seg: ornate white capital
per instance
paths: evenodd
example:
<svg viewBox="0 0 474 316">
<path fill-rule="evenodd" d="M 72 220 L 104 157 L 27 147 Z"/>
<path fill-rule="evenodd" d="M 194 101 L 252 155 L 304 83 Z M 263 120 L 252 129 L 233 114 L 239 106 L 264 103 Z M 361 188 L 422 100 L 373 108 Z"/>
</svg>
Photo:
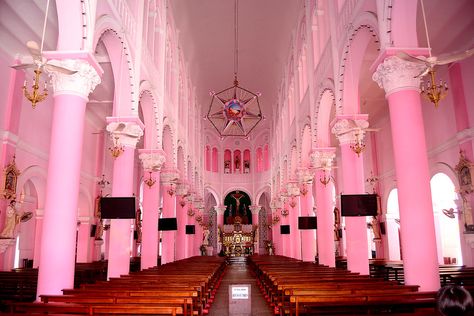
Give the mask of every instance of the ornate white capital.
<svg viewBox="0 0 474 316">
<path fill-rule="evenodd" d="M 420 77 L 417 76 L 427 67 L 425 65 L 404 60 L 396 56 L 390 56 L 384 60 L 384 62 L 378 65 L 377 69 L 373 75 L 372 78 L 379 86 L 385 90 L 387 96 L 392 93 L 402 90 L 414 90 L 419 91 L 420 85 Z"/>
<path fill-rule="evenodd" d="M 322 149 L 317 149 L 312 152 L 311 155 L 311 159 L 313 168 L 322 168 L 322 169 L 330 171 L 332 169 L 333 161 L 334 160 L 336 155 L 335 152 L 335 148 L 320 148 Z"/>
<path fill-rule="evenodd" d="M 53 85 L 54 95 L 69 94 L 77 95 L 87 100 L 89 95 L 101 81 L 100 77 L 95 69 L 87 61 L 80 59 L 65 59 L 61 60 L 52 60 L 48 62 L 49 64 L 71 70 L 77 72 L 72 75 L 53 70 L 48 70 Z"/>
<path fill-rule="evenodd" d="M 160 171 L 166 159 L 164 153 L 162 152 L 141 152 L 139 155 L 139 159 L 141 160 L 143 168 L 146 171 L 150 171 L 154 172 L 156 171 Z"/>
<path fill-rule="evenodd" d="M 214 206 L 214 210 L 216 211 L 218 215 L 223 215 L 226 209 L 226 206 L 224 205 L 220 205 L 222 206 Z"/>
<path fill-rule="evenodd" d="M 313 171 L 308 168 L 302 167 L 301 167 L 297 169 L 298 182 L 299 180 L 300 184 L 306 183 L 307 184 L 311 184 L 313 180 Z"/>
<path fill-rule="evenodd" d="M 160 181 L 162 183 L 160 184 L 169 186 L 170 185 L 175 185 L 179 179 L 179 173 L 175 170 L 164 170 L 161 172 Z"/>
<path fill-rule="evenodd" d="M 121 145 L 132 148 L 135 148 L 140 138 L 143 134 L 143 130 L 142 130 L 141 126 L 134 122 L 110 122 L 106 128 L 109 133 L 111 138 L 114 143 L 117 142 Z"/>
<path fill-rule="evenodd" d="M 287 185 L 287 191 L 289 196 L 299 196 L 300 194 L 300 189 L 297 182 L 288 182 Z"/>
<path fill-rule="evenodd" d="M 259 212 L 262 208 L 262 206 L 258 205 L 250 205 L 249 208 L 250 209 L 252 213 L 258 214 Z"/>
<path fill-rule="evenodd" d="M 337 121 L 334 125 L 332 129 L 332 133 L 337 137 L 341 145 L 347 144 L 351 144 L 357 141 L 357 140 L 362 141 L 365 135 L 365 130 L 369 125 L 367 119 L 348 119 L 344 118 Z"/>
</svg>

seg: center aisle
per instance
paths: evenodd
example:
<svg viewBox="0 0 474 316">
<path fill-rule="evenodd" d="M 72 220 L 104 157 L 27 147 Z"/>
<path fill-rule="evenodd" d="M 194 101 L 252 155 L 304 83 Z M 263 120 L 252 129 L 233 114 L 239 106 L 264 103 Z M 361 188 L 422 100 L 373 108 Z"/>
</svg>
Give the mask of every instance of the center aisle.
<svg viewBox="0 0 474 316">
<path fill-rule="evenodd" d="M 269 316 L 273 315 L 272 310 L 266 302 L 257 285 L 255 277 L 252 276 L 249 270 L 244 257 L 237 257 L 233 258 L 230 258 L 230 263 L 227 267 L 220 285 L 216 293 L 214 301 L 209 311 L 209 316 L 222 316 L 229 315 L 229 285 L 234 284 L 251 284 L 251 305 L 252 311 L 250 315 L 255 316 Z"/>
</svg>

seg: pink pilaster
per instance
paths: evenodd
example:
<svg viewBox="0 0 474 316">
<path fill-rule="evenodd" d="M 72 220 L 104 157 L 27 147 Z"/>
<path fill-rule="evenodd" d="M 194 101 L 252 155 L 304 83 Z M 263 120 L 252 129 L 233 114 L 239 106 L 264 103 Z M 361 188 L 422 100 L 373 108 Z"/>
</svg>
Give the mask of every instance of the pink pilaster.
<svg viewBox="0 0 474 316">
<path fill-rule="evenodd" d="M 199 218 L 203 218 L 201 214 L 203 213 L 199 210 L 200 211 L 196 210 L 195 218 L 196 220 L 195 228 L 194 245 L 194 255 L 197 256 L 201 254 L 200 247 L 202 245 L 203 239 L 203 229 L 201 225 L 201 222 L 196 219 Z"/>
<path fill-rule="evenodd" d="M 363 139 L 364 133 L 362 129 L 368 127 L 367 116 L 362 114 L 350 116 L 339 116 L 337 121 L 334 126 L 332 131 L 338 138 L 340 142 L 341 156 L 341 162 L 343 174 L 342 194 L 361 194 L 365 193 L 363 166 L 363 154 L 357 155 L 349 146 L 358 139 Z M 348 270 L 362 274 L 369 275 L 368 246 L 366 217 L 346 217 L 345 220 L 346 225 L 347 257 Z M 358 127 L 354 129 L 354 124 Z"/>
<path fill-rule="evenodd" d="M 318 148 L 312 154 L 313 165 L 317 170 L 315 177 L 316 196 L 317 216 L 317 223 L 318 227 L 317 232 L 318 256 L 320 264 L 326 265 L 331 267 L 335 267 L 334 225 L 332 189 L 331 182 L 330 183 L 331 175 L 332 163 L 335 156 L 335 148 Z"/>
<path fill-rule="evenodd" d="M 44 211 L 41 209 L 37 209 L 35 213 L 36 213 L 35 218 L 36 223 L 35 224 L 35 239 L 34 250 L 33 265 L 34 268 L 38 268 L 40 259 L 41 249 L 41 241 L 43 222 L 43 217 Z"/>
<path fill-rule="evenodd" d="M 61 294 L 61 289 L 73 287 L 74 283 L 75 254 L 78 200 L 85 110 L 89 94 L 100 81 L 98 73 L 91 65 L 83 60 L 75 60 L 67 59 L 55 62 L 61 66 L 79 71 L 69 76 L 61 73 L 51 72 L 54 89 L 54 106 L 52 123 L 45 204 L 41 242 L 41 251 L 38 276 L 37 296 L 45 294 Z"/>
<path fill-rule="evenodd" d="M 385 90 L 389 105 L 393 144 L 400 214 L 401 238 L 404 265 L 405 283 L 411 285 L 420 285 L 420 290 L 427 291 L 437 290 L 440 286 L 437 256 L 436 239 L 430 187 L 430 177 L 424 129 L 419 90 L 419 74 L 423 65 L 408 62 L 394 56 L 386 58 L 378 67 L 372 78 Z M 420 264 L 420 258 L 423 258 L 423 264 Z"/>
<path fill-rule="evenodd" d="M 274 254 L 281 255 L 283 255 L 282 249 L 283 249 L 280 232 L 280 223 L 281 219 L 280 208 L 279 210 L 276 206 L 272 207 L 272 219 L 271 217 L 272 224 L 271 229 L 271 233 L 274 249 Z M 275 220 L 275 224 L 273 224 L 274 222 Z"/>
<path fill-rule="evenodd" d="M 176 214 L 177 219 L 177 223 L 176 242 L 176 260 L 180 260 L 186 258 L 186 237 L 185 230 L 187 218 L 188 201 L 187 203 L 186 198 L 181 195 L 177 197 Z"/>
<path fill-rule="evenodd" d="M 91 251 L 90 244 L 90 233 L 91 227 L 90 223 L 79 221 L 79 223 L 77 229 L 77 239 L 76 262 L 80 263 L 84 263 L 89 262 L 88 259 L 89 255 L 89 251 Z"/>
<path fill-rule="evenodd" d="M 158 229 L 159 205 L 160 171 L 162 166 L 165 161 L 165 156 L 163 150 L 147 149 L 142 149 L 139 156 L 144 170 L 145 178 L 145 182 L 143 188 L 142 240 L 141 249 L 141 270 L 156 266 L 158 265 L 158 246 L 159 240 Z"/>
<path fill-rule="evenodd" d="M 290 235 L 288 234 L 281 234 L 282 249 L 282 253 L 284 256 L 291 257 L 290 239 Z M 289 216 L 291 215 L 284 216 L 282 213 L 281 217 L 281 222 L 280 220 L 281 225 L 290 225 L 290 221 Z M 283 207 L 282 212 L 286 212 L 285 211 L 289 212 L 290 207 L 288 205 L 288 201 L 286 201 L 283 205 Z M 290 233 L 292 228 L 290 226 Z"/>
<path fill-rule="evenodd" d="M 217 216 L 217 222 L 218 232 L 219 234 L 219 230 L 222 234 L 222 231 L 224 223 L 224 213 L 226 209 L 225 205 L 220 205 L 222 206 L 215 206 L 214 209 L 216 210 Z M 222 240 L 219 241 L 220 237 L 218 236 L 217 252 L 219 253 L 221 251 L 222 247 Z"/>
<path fill-rule="evenodd" d="M 114 159 L 112 187 L 112 196 L 117 197 L 129 197 L 133 195 L 134 191 L 134 171 L 135 149 L 137 142 L 143 134 L 143 125 L 138 118 L 112 117 L 107 117 L 107 129 L 112 139 L 117 140 L 117 144 L 123 146 L 123 153 Z M 129 269 L 131 252 L 131 243 L 133 236 L 132 227 L 133 219 L 111 219 L 109 234 L 108 278 L 115 277 L 129 273 Z"/>
<path fill-rule="evenodd" d="M 196 234 L 196 230 L 195 233 L 187 235 L 186 242 L 186 249 L 187 257 L 191 257 L 196 255 L 197 253 L 195 249 L 195 239 L 197 239 Z M 195 225 L 195 230 L 197 224 L 195 220 L 195 216 L 188 216 L 187 219 L 187 224 L 190 225 Z M 192 204 L 191 203 L 188 207 L 189 209 L 194 208 Z"/>
<path fill-rule="evenodd" d="M 259 215 L 262 208 L 261 206 L 257 205 L 252 205 L 248 208 L 251 210 L 252 214 L 252 224 L 255 231 L 254 248 L 254 253 L 257 254 L 259 253 L 260 237 L 260 233 L 261 229 L 259 225 Z"/>
</svg>

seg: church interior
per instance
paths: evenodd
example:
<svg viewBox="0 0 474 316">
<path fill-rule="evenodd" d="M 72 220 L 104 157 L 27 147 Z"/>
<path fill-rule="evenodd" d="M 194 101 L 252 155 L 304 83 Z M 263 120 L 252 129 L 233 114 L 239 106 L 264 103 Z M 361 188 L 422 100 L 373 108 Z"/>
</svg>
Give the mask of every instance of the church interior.
<svg viewBox="0 0 474 316">
<path fill-rule="evenodd" d="M 468 0 L 37 0 L 1 0 L 0 5 L 0 173 L 0 314 L 166 315 L 444 315 L 439 297 L 442 287 L 457 286 L 474 296 L 474 1 Z"/>
</svg>

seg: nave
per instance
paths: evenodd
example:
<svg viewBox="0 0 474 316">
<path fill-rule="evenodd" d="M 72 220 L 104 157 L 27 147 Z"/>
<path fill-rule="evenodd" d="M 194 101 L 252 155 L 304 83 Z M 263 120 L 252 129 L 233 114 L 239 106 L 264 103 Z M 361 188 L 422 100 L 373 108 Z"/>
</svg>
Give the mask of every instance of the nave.
<svg viewBox="0 0 474 316">
<path fill-rule="evenodd" d="M 251 312 L 244 315 L 416 315 L 436 315 L 435 304 L 436 291 L 420 291 L 417 285 L 406 285 L 392 278 L 390 270 L 393 263 L 372 262 L 371 267 L 371 275 L 361 275 L 340 267 L 334 268 L 281 256 L 254 255 L 247 257 L 196 256 L 140 271 L 133 271 L 126 275 L 105 281 L 104 266 L 95 263 L 95 272 L 90 266 L 89 273 L 83 273 L 82 284 L 76 284 L 74 289 L 63 289 L 63 295 L 41 295 L 40 302 L 19 302 L 20 298 L 12 293 L 9 298 L 3 293 L 4 287 L 0 290 L 0 306 L 4 315 L 30 315 L 47 313 L 51 315 L 209 315 L 238 315 L 229 311 L 230 301 L 235 299 L 229 292 L 231 285 L 250 285 L 250 294 L 232 307 L 232 311 L 240 310 L 238 304 L 246 305 L 250 302 Z M 440 284 L 466 284 L 466 289 L 473 292 L 473 274 L 470 268 L 452 265 L 440 267 Z M 8 277 L 5 271 L 0 276 L 0 283 L 4 285 Z M 96 275 L 96 280 L 90 280 L 92 275 Z M 35 269 L 29 269 L 26 273 L 32 273 Z M 17 269 L 14 273 L 22 272 Z"/>
</svg>

